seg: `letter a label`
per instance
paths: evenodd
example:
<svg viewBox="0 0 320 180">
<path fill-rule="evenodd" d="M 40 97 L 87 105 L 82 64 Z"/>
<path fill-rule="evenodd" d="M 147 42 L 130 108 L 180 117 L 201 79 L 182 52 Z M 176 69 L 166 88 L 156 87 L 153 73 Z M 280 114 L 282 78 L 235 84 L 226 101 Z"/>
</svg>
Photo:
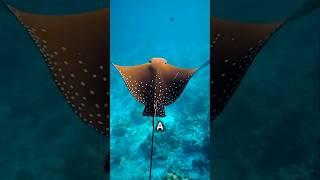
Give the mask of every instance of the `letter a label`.
<svg viewBox="0 0 320 180">
<path fill-rule="evenodd" d="M 156 130 L 159 131 L 164 131 L 164 125 L 160 120 L 157 124 Z"/>
</svg>

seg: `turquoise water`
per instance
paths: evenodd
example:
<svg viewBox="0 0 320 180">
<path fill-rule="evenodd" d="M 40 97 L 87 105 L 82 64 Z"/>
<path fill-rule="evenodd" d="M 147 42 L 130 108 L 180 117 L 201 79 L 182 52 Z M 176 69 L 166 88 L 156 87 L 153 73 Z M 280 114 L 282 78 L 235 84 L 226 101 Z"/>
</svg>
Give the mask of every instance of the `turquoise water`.
<svg viewBox="0 0 320 180">
<path fill-rule="evenodd" d="M 127 0 L 111 1 L 111 58 L 113 63 L 121 65 L 134 65 L 146 63 L 153 57 L 162 57 L 167 59 L 169 64 L 187 68 L 197 67 L 209 59 L 209 0 L 187 0 L 173 1 L 169 0 L 157 1 L 140 0 L 136 1 Z M 166 107 L 166 118 L 156 118 L 165 124 L 165 132 L 155 132 L 155 142 L 153 164 L 153 179 L 162 179 L 169 173 L 176 173 L 194 179 L 208 179 L 210 175 L 210 166 L 208 154 L 209 144 L 209 67 L 207 67 L 198 72 L 191 80 L 182 94 L 175 103 Z M 152 128 L 152 118 L 142 116 L 144 106 L 136 101 L 130 94 L 116 69 L 111 67 L 111 179 L 147 179 L 149 174 L 149 166 Z"/>
</svg>

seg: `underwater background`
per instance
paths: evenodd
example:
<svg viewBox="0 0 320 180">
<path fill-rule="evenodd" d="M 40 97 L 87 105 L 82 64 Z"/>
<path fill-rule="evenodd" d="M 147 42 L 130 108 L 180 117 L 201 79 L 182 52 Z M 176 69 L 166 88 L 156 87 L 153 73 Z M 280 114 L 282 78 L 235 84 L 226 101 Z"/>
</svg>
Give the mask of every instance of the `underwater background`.
<svg viewBox="0 0 320 180">
<path fill-rule="evenodd" d="M 216 179 L 231 180 L 237 179 L 262 180 L 314 180 L 319 177 L 320 161 L 319 153 L 320 149 L 319 121 L 320 117 L 319 80 L 320 76 L 319 49 L 320 12 L 318 11 L 287 25 L 277 33 L 260 53 L 241 84 L 237 92 L 221 115 L 212 123 L 210 155 L 212 159 L 211 175 Z M 107 178 L 103 170 L 103 163 L 107 146 L 106 139 L 92 129 L 81 123 L 65 102 L 62 96 L 56 87 L 38 50 L 22 27 L 4 6 L 0 5 L 0 145 L 0 180 L 23 180 L 46 179 L 50 180 L 73 179 L 102 179 Z M 285 18 L 303 4 L 304 0 L 272 0 L 266 1 L 244 0 L 215 0 L 211 2 L 212 12 L 215 16 L 242 21 L 263 22 Z M 6 0 L 19 8 L 35 12 L 59 14 L 87 11 L 106 7 L 106 0 L 45 0 Z M 195 82 L 191 82 L 176 104 L 180 106 L 191 106 L 191 99 L 196 101 L 192 102 L 192 107 L 204 109 L 203 100 L 191 96 L 188 105 L 181 101 L 189 95 L 188 90 L 201 90 Z M 167 52 L 166 56 L 171 64 L 191 67 L 200 65 L 200 58 L 185 65 L 181 60 L 173 58 L 178 52 Z M 140 115 L 142 108 L 130 111 L 138 115 L 135 122 L 147 129 L 147 119 L 142 119 Z M 125 63 L 134 53 L 125 57 L 127 53 L 114 56 L 114 62 Z M 120 108 L 125 112 L 135 101 L 128 96 L 127 106 Z M 132 58 L 130 63 L 139 64 L 149 59 Z M 192 81 L 205 75 L 207 69 L 203 69 Z M 172 18 L 166 16 L 164 21 L 170 24 Z M 184 12 L 188 18 L 193 18 L 192 13 Z M 120 77 L 114 74 L 114 79 L 120 83 Z M 198 54 L 194 57 L 206 57 L 206 54 Z M 119 84 L 119 88 L 125 91 L 123 84 Z M 161 52 L 151 48 L 150 52 Z M 189 54 L 186 58 L 191 58 L 190 52 L 183 52 Z M 140 14 L 147 9 L 139 9 Z M 149 153 L 148 142 L 145 147 Z M 173 18 L 176 24 L 179 18 Z M 124 118 L 132 117 L 127 114 Z M 197 96 L 203 92 L 192 95 Z M 145 14 L 145 18 L 151 17 Z M 204 29 L 204 35 L 208 33 Z M 168 107 L 167 111 L 173 110 Z"/>
<path fill-rule="evenodd" d="M 116 64 L 126 66 L 148 63 L 152 57 L 165 57 L 170 65 L 186 68 L 196 68 L 209 60 L 209 17 L 210 11 L 209 0 L 164 0 L 160 1 L 140 0 L 119 0 L 110 2 L 111 12 L 111 61 Z M 210 161 L 208 156 L 210 141 L 209 100 L 209 82 L 210 70 L 208 65 L 193 76 L 180 97 L 172 104 L 165 107 L 166 117 L 155 119 L 155 127 L 160 119 L 164 123 L 165 132 L 155 131 L 154 149 L 152 173 L 152 179 L 164 179 L 174 173 L 182 177 L 187 177 L 193 179 L 210 179 Z M 118 71 L 112 66 L 110 72 L 111 76 L 110 89 L 110 129 L 111 171 L 110 175 L 111 179 L 119 180 L 124 179 L 148 179 L 149 173 L 150 154 L 152 135 L 152 117 L 142 117 L 144 106 L 135 100 L 128 90 Z"/>
</svg>

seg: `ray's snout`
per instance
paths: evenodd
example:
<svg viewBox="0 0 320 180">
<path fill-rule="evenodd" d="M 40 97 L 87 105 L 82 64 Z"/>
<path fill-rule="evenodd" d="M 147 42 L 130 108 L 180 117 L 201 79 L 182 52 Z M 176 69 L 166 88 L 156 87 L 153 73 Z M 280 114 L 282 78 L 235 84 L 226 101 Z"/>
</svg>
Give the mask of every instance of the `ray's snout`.
<svg viewBox="0 0 320 180">
<path fill-rule="evenodd" d="M 164 58 L 157 57 L 155 58 L 151 58 L 149 61 L 149 63 L 158 64 L 158 63 L 161 64 L 167 64 L 167 60 Z"/>
</svg>

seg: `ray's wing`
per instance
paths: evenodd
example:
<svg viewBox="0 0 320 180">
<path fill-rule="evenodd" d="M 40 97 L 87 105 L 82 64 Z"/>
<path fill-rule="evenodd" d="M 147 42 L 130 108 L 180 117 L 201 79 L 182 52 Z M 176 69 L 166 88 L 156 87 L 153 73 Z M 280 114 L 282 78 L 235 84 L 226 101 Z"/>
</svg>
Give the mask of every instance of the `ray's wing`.
<svg viewBox="0 0 320 180">
<path fill-rule="evenodd" d="M 256 55 L 275 30 L 281 25 L 281 23 L 267 24 L 245 24 L 230 22 L 212 18 L 211 21 L 211 65 L 212 69 L 211 74 L 211 82 L 212 88 L 211 97 L 212 111 L 213 120 L 222 110 L 234 93 Z"/>
<path fill-rule="evenodd" d="M 192 68 L 189 69 L 185 68 L 178 68 L 174 66 L 167 64 L 166 63 L 158 72 L 158 78 L 157 80 L 161 83 L 157 83 L 159 92 L 158 93 L 163 96 L 162 97 L 163 104 L 166 105 L 172 104 L 182 93 L 187 84 L 192 76 L 196 71 L 198 69 Z"/>
<path fill-rule="evenodd" d="M 211 48 L 210 52 L 211 56 L 211 86 L 212 84 L 211 93 L 211 120 L 212 120 L 219 115 L 234 93 L 243 77 L 257 54 L 273 34 L 282 27 L 289 22 L 294 21 L 320 8 L 320 0 L 308 0 L 288 18 L 282 21 L 268 24 L 253 24 L 237 23 L 228 21 L 224 21 L 211 17 L 211 29 L 210 33 L 211 39 Z"/>
<path fill-rule="evenodd" d="M 109 125 L 106 111 L 108 99 L 108 90 L 109 58 L 109 9 L 98 10 L 98 11 L 72 15 L 65 15 L 59 16 L 35 14 L 24 12 L 10 6 L 7 6 L 25 27 L 35 43 L 39 48 L 51 72 L 56 84 L 64 96 L 67 102 L 83 121 L 104 135 L 109 135 Z"/>
<path fill-rule="evenodd" d="M 152 98 L 153 90 L 152 81 L 154 74 L 150 65 L 150 64 L 147 63 L 145 64 L 134 66 L 121 66 L 114 64 L 115 68 L 117 69 L 124 81 L 128 89 L 137 101 L 145 105 L 147 104 L 148 99 Z"/>
</svg>

